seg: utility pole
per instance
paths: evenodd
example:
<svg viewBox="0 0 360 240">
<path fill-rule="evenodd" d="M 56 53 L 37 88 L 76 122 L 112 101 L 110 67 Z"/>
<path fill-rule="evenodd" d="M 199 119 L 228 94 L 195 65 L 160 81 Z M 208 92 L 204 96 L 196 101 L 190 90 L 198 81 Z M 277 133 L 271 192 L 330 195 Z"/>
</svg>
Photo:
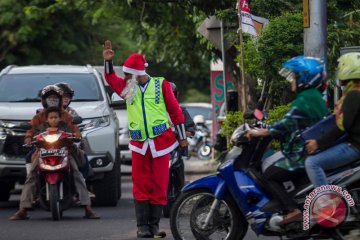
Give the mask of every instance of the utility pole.
<svg viewBox="0 0 360 240">
<path fill-rule="evenodd" d="M 245 112 L 247 108 L 247 104 L 246 85 L 245 81 L 244 62 L 244 49 L 243 36 L 242 21 L 240 1 L 237 5 L 238 12 L 238 16 L 239 26 L 238 31 L 240 43 L 240 49 L 241 53 L 240 58 L 240 64 L 241 80 L 238 84 L 238 89 L 239 107 L 241 106 L 242 111 Z"/>
<path fill-rule="evenodd" d="M 327 60 L 327 9 L 326 11 L 327 1 L 325 0 L 303 0 L 304 24 L 304 55 L 319 58 L 326 64 Z"/>
<path fill-rule="evenodd" d="M 224 27 L 223 20 L 220 21 L 221 31 L 221 43 L 222 53 L 223 71 L 223 79 L 224 97 L 224 110 L 226 116 L 227 110 L 227 88 L 226 83 L 227 85 L 226 76 L 226 61 L 225 44 L 224 31 Z"/>
</svg>

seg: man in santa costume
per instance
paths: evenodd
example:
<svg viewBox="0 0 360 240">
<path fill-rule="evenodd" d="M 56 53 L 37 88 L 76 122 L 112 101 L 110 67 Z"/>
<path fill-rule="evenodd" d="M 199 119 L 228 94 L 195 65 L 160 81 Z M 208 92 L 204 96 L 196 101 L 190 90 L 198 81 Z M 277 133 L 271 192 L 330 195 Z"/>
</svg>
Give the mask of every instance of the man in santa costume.
<svg viewBox="0 0 360 240">
<path fill-rule="evenodd" d="M 152 237 L 157 238 L 166 236 L 165 232 L 159 232 L 159 223 L 162 213 L 162 208 L 167 202 L 167 194 L 169 174 L 169 168 L 170 152 L 176 148 L 179 144 L 183 148 L 187 147 L 187 142 L 185 133 L 184 118 L 180 107 L 173 93 L 170 83 L 162 77 L 151 77 L 144 71 L 148 64 L 142 54 L 133 54 L 128 57 L 124 63 L 123 68 L 125 75 L 124 79 L 117 76 L 113 68 L 114 51 L 112 49 L 111 42 L 107 40 L 103 47 L 103 55 L 105 62 L 105 79 L 114 91 L 126 100 L 128 115 L 128 125 L 131 140 L 128 147 L 132 150 L 132 169 L 133 191 L 137 223 L 137 236 L 140 238 L 147 238 Z M 177 140 L 169 124 L 169 116 L 179 135 L 179 139 Z"/>
</svg>

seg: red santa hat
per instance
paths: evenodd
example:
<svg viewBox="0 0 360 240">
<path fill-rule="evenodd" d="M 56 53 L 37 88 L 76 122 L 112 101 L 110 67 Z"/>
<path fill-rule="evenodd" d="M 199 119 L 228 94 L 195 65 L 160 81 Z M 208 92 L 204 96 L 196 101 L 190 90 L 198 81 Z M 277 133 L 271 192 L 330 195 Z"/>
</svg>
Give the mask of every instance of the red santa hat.
<svg viewBox="0 0 360 240">
<path fill-rule="evenodd" d="M 133 54 L 129 56 L 124 63 L 123 68 L 123 72 L 135 75 L 146 75 L 145 68 L 146 66 L 147 68 L 148 64 L 145 59 L 141 54 Z"/>
</svg>

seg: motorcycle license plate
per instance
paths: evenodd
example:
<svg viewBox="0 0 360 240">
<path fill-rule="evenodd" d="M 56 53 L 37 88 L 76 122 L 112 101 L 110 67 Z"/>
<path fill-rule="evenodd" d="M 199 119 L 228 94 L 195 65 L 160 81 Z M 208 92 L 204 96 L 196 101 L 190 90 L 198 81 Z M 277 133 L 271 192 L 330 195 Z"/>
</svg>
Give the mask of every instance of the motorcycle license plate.
<svg viewBox="0 0 360 240">
<path fill-rule="evenodd" d="M 54 149 L 50 150 L 42 149 L 40 151 L 40 157 L 54 157 L 52 156 L 60 157 L 64 157 L 65 155 L 65 150 L 63 149 Z"/>
</svg>

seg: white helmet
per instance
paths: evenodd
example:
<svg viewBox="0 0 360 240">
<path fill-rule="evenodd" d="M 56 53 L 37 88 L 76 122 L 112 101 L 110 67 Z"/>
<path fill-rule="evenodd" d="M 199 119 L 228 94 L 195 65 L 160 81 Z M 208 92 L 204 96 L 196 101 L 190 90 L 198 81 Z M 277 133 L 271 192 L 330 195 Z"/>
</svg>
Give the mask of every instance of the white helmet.
<svg viewBox="0 0 360 240">
<path fill-rule="evenodd" d="M 194 123 L 197 124 L 205 124 L 205 119 L 203 115 L 195 115 L 193 119 Z"/>
</svg>

